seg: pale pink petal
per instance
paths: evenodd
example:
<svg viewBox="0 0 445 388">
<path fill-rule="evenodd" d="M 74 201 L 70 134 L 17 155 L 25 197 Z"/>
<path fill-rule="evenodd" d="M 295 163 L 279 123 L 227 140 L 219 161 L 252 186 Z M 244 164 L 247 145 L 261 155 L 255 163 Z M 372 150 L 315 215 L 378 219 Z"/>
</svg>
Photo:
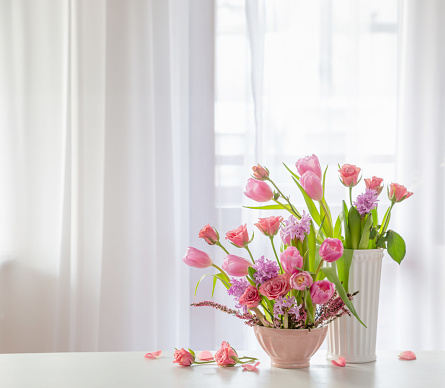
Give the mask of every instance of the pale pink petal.
<svg viewBox="0 0 445 388">
<path fill-rule="evenodd" d="M 258 370 L 257 367 L 260 363 L 261 362 L 257 362 L 257 363 L 253 365 L 251 364 L 244 364 L 241 366 L 245 369 L 244 370 L 252 371 L 256 371 Z"/>
<path fill-rule="evenodd" d="M 143 357 L 150 359 L 155 359 L 159 358 L 162 352 L 163 351 L 155 351 L 157 352 L 148 353 Z"/>
<path fill-rule="evenodd" d="M 414 352 L 410 351 L 404 351 L 398 355 L 400 359 L 405 360 L 416 360 L 416 356 Z"/>
<path fill-rule="evenodd" d="M 344 367 L 346 365 L 346 361 L 344 357 L 341 356 L 337 361 L 333 360 L 331 362 L 332 364 L 340 367 Z"/>
<path fill-rule="evenodd" d="M 203 361 L 210 361 L 214 359 L 214 358 L 211 352 L 209 351 L 200 351 L 202 352 L 198 353 L 197 358 Z"/>
</svg>

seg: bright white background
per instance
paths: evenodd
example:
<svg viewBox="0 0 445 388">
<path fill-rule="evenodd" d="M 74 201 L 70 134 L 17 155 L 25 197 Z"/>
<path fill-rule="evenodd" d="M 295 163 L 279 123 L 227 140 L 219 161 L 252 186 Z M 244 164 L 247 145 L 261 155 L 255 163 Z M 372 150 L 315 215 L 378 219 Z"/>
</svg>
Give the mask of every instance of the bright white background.
<svg viewBox="0 0 445 388">
<path fill-rule="evenodd" d="M 335 214 L 346 194 L 337 177 L 337 162 L 360 165 L 365 177 L 376 176 L 406 185 L 415 196 L 395 207 L 391 226 L 406 239 L 408 254 L 400 267 L 385 256 L 382 279 L 378 339 L 379 349 L 445 349 L 444 220 L 444 69 L 445 5 L 441 0 L 339 1 L 131 0 L 37 0 L 0 0 L 0 352 L 28 352 L 96 350 L 153 350 L 186 347 L 211 350 L 227 339 L 236 348 L 256 347 L 251 331 L 236 319 L 205 308 L 190 309 L 189 302 L 210 298 L 210 280 L 204 281 L 195 299 L 192 292 L 203 271 L 186 267 L 180 260 L 188 244 L 209 252 L 218 264 L 224 257 L 196 237 L 200 228 L 209 222 L 223 234 L 245 222 L 251 231 L 259 214 L 240 207 L 253 204 L 241 194 L 253 163 L 266 164 L 282 188 L 301 209 L 304 204 L 280 162 L 293 166 L 298 158 L 315 152 L 328 169 L 327 198 Z M 214 299 L 232 305 L 231 299 L 219 288 Z M 258 239 L 254 255 L 268 254 Z M 383 193 L 379 207 L 382 213 L 389 204 Z"/>
</svg>

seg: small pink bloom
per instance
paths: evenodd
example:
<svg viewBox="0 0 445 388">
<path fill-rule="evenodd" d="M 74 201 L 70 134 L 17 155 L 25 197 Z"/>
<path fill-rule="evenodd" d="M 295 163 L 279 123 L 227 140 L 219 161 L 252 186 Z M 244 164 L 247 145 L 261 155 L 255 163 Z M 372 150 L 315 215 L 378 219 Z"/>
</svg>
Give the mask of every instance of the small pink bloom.
<svg viewBox="0 0 445 388">
<path fill-rule="evenodd" d="M 252 168 L 253 172 L 253 177 L 258 180 L 261 181 L 268 179 L 269 175 L 269 171 L 264 167 L 259 164 L 257 166 L 253 166 Z"/>
<path fill-rule="evenodd" d="M 222 269 L 229 275 L 239 277 L 246 276 L 248 273 L 248 269 L 252 264 L 247 260 L 241 257 L 234 255 L 229 254 L 225 258 L 222 265 Z"/>
<path fill-rule="evenodd" d="M 327 280 L 321 280 L 313 283 L 310 290 L 310 295 L 313 303 L 318 304 L 323 304 L 329 301 L 334 293 L 334 287 L 333 283 L 332 283 Z"/>
<path fill-rule="evenodd" d="M 304 290 L 308 287 L 311 287 L 313 283 L 313 279 L 309 272 L 303 271 L 301 271 L 303 272 L 296 273 L 292 275 L 290 279 L 290 283 L 292 288 L 298 290 Z"/>
<path fill-rule="evenodd" d="M 145 354 L 145 356 L 143 357 L 150 359 L 155 359 L 159 358 L 162 352 L 163 351 L 158 351 L 154 352 Z"/>
<path fill-rule="evenodd" d="M 270 300 L 276 299 L 280 296 L 286 295 L 291 289 L 290 282 L 290 275 L 286 273 L 275 276 L 274 278 L 268 280 L 261 285 L 259 289 L 260 293 L 266 297 Z"/>
<path fill-rule="evenodd" d="M 391 184 L 388 190 L 388 195 L 389 199 L 393 202 L 401 202 L 406 199 L 413 195 L 413 193 L 408 191 L 404 186 L 396 183 L 391 183 Z"/>
<path fill-rule="evenodd" d="M 322 177 L 322 173 L 320 163 L 317 156 L 313 154 L 314 155 L 304 157 L 304 158 L 299 159 L 296 163 L 296 167 L 301 177 L 305 172 L 310 171 L 312 171 L 321 181 Z"/>
<path fill-rule="evenodd" d="M 203 361 L 210 361 L 214 359 L 214 358 L 211 352 L 209 351 L 200 351 L 202 352 L 198 353 L 197 358 Z"/>
<path fill-rule="evenodd" d="M 334 238 L 326 238 L 321 245 L 319 250 L 319 254 L 322 259 L 327 262 L 333 262 L 338 260 L 343 254 L 343 246 L 342 242 L 338 239 Z"/>
<path fill-rule="evenodd" d="M 346 361 L 344 357 L 341 356 L 337 361 L 333 360 L 331 360 L 331 362 L 332 364 L 340 367 L 344 367 L 346 365 Z"/>
<path fill-rule="evenodd" d="M 257 366 L 260 365 L 260 362 L 256 362 L 254 365 L 250 364 L 243 364 L 242 366 L 244 370 L 251 371 L 257 371 Z"/>
<path fill-rule="evenodd" d="M 254 225 L 258 227 L 258 228 L 264 235 L 269 236 L 271 237 L 276 235 L 280 227 L 282 220 L 283 222 L 283 217 L 279 216 L 270 216 L 272 217 L 263 218 L 259 218 L 259 221 Z"/>
<path fill-rule="evenodd" d="M 209 256 L 204 252 L 192 247 L 188 247 L 185 255 L 183 258 L 183 262 L 188 265 L 193 267 L 200 268 L 205 268 L 209 267 L 213 265 L 213 263 Z"/>
<path fill-rule="evenodd" d="M 383 189 L 383 185 L 382 184 L 383 180 L 384 179 L 373 176 L 372 179 L 367 179 L 363 180 L 365 181 L 366 188 L 371 189 L 377 192 L 377 195 L 379 195 Z"/>
<path fill-rule="evenodd" d="M 219 241 L 219 237 L 215 229 L 209 225 L 207 225 L 201 229 L 198 236 L 199 238 L 203 238 L 210 245 L 214 245 Z"/>
<path fill-rule="evenodd" d="M 306 171 L 300 178 L 300 183 L 303 188 L 310 198 L 317 201 L 321 201 L 323 194 L 323 190 L 322 183 L 320 179 L 316 174 L 311 171 Z"/>
<path fill-rule="evenodd" d="M 357 185 L 359 173 L 362 170 L 354 165 L 348 164 L 344 164 L 339 171 L 341 180 L 343 184 L 347 187 L 353 187 Z"/>
<path fill-rule="evenodd" d="M 244 193 L 247 197 L 254 200 L 258 202 L 266 202 L 270 201 L 273 197 L 273 192 L 267 183 L 251 178 L 249 178 L 247 183 L 246 190 Z"/>
<path fill-rule="evenodd" d="M 295 267 L 302 268 L 303 266 L 303 259 L 300 254 L 299 250 L 295 246 L 290 246 L 280 254 L 280 260 L 283 270 L 287 273 L 291 275 L 301 271 Z"/>
<path fill-rule="evenodd" d="M 239 304 L 244 305 L 249 309 L 257 307 L 260 304 L 261 300 L 261 296 L 257 288 L 250 285 L 239 299 Z"/>
<path fill-rule="evenodd" d="M 195 357 L 189 352 L 183 348 L 175 351 L 174 355 L 174 359 L 173 363 L 178 363 L 179 365 L 186 366 L 190 366 L 195 361 Z"/>
<path fill-rule="evenodd" d="M 249 238 L 247 230 L 246 224 L 242 225 L 235 229 L 226 233 L 226 239 L 236 246 L 240 248 L 242 248 L 245 246 L 249 243 Z"/>
<path fill-rule="evenodd" d="M 399 359 L 406 360 L 416 360 L 416 356 L 414 352 L 410 351 L 404 351 L 398 355 Z"/>
<path fill-rule="evenodd" d="M 235 350 L 231 348 L 231 347 L 227 342 L 223 341 L 221 347 L 215 354 L 215 360 L 219 367 L 220 366 L 234 366 L 238 361 L 238 356 Z"/>
</svg>

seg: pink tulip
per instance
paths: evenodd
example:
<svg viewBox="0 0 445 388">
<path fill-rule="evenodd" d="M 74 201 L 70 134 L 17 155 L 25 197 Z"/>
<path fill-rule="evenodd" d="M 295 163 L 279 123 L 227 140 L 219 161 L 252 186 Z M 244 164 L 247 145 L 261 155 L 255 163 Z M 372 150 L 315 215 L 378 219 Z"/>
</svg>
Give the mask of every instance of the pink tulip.
<svg viewBox="0 0 445 388">
<path fill-rule="evenodd" d="M 183 258 L 183 262 L 188 265 L 192 267 L 201 268 L 205 268 L 209 267 L 213 265 L 213 263 L 210 257 L 204 252 L 192 247 L 188 247 L 185 255 Z"/>
<path fill-rule="evenodd" d="M 300 178 L 300 183 L 303 188 L 310 198 L 317 201 L 321 201 L 323 196 L 323 190 L 322 183 L 320 179 L 314 172 L 310 171 L 306 171 Z"/>
<path fill-rule="evenodd" d="M 257 288 L 252 286 L 249 286 L 245 291 L 241 297 L 239 299 L 239 304 L 244 305 L 248 308 L 251 309 L 256 307 L 260 304 L 261 300 L 261 296 Z"/>
<path fill-rule="evenodd" d="M 214 228 L 209 225 L 207 225 L 201 229 L 198 236 L 199 238 L 203 238 L 210 245 L 214 245 L 219 241 L 219 237 L 218 234 Z"/>
<path fill-rule="evenodd" d="M 367 179 L 363 180 L 365 181 L 366 188 L 371 189 L 377 192 L 377 195 L 379 195 L 383 189 L 383 185 L 382 184 L 383 180 L 384 179 L 373 176 L 372 179 Z"/>
<path fill-rule="evenodd" d="M 252 168 L 253 172 L 253 177 L 258 180 L 261 181 L 267 180 L 269 176 L 269 171 L 264 167 L 259 164 L 257 166 L 253 166 Z"/>
<path fill-rule="evenodd" d="M 396 183 L 391 183 L 391 184 L 388 190 L 388 195 L 389 199 L 393 202 L 401 202 L 406 199 L 413 195 L 413 193 L 408 191 L 404 186 Z"/>
<path fill-rule="evenodd" d="M 287 273 L 291 275 L 301 271 L 295 267 L 302 268 L 303 266 L 303 259 L 300 254 L 299 250 L 295 246 L 290 246 L 280 254 L 280 260 L 283 270 Z"/>
<path fill-rule="evenodd" d="M 311 287 L 313 283 L 313 279 L 310 273 L 309 273 L 305 271 L 301 271 L 303 272 L 295 273 L 293 274 L 290 279 L 290 283 L 292 288 L 298 290 L 304 290 L 308 287 Z"/>
<path fill-rule="evenodd" d="M 347 187 L 353 187 L 357 185 L 358 181 L 358 177 L 361 170 L 361 169 L 357 167 L 354 165 L 348 164 L 344 164 L 339 171 L 341 180 L 343 184 Z"/>
<path fill-rule="evenodd" d="M 238 356 L 235 350 L 231 348 L 231 346 L 225 341 L 223 341 L 221 347 L 215 354 L 215 360 L 218 366 L 223 366 L 227 367 L 234 366 L 238 361 Z"/>
<path fill-rule="evenodd" d="M 183 348 L 175 351 L 174 355 L 174 359 L 173 363 L 177 363 L 180 365 L 185 366 L 189 366 L 194 363 L 195 359 L 195 357 L 189 352 Z"/>
<path fill-rule="evenodd" d="M 399 358 L 403 360 L 416 360 L 416 356 L 414 352 L 410 351 L 404 351 L 398 355 Z"/>
<path fill-rule="evenodd" d="M 222 269 L 229 275 L 239 277 L 246 276 L 248 273 L 248 268 L 252 265 L 249 261 L 241 257 L 234 255 L 229 254 L 225 258 L 222 265 Z"/>
<path fill-rule="evenodd" d="M 249 238 L 247 230 L 246 224 L 242 225 L 237 228 L 226 233 L 226 239 L 228 240 L 234 245 L 240 248 L 242 248 L 246 246 L 249 242 Z"/>
<path fill-rule="evenodd" d="M 313 154 L 314 155 L 304 157 L 304 158 L 299 159 L 296 163 L 296 167 L 300 176 L 304 175 L 304 173 L 308 171 L 312 171 L 321 181 L 322 177 L 322 173 L 320 164 L 317 156 Z"/>
<path fill-rule="evenodd" d="M 276 235 L 280 227 L 282 220 L 283 222 L 283 217 L 279 216 L 270 216 L 272 217 L 263 218 L 259 218 L 259 222 L 254 225 L 258 227 L 258 228 L 264 235 L 269 236 L 271 237 Z"/>
<path fill-rule="evenodd" d="M 342 242 L 338 239 L 334 238 L 326 238 L 321 245 L 319 251 L 320 256 L 324 261 L 329 262 L 333 262 L 338 260 L 343 254 L 343 246 Z"/>
<path fill-rule="evenodd" d="M 267 183 L 251 178 L 249 178 L 247 183 L 246 190 L 244 193 L 247 197 L 254 200 L 258 202 L 267 202 L 272 199 L 274 195 L 271 189 Z"/>
<path fill-rule="evenodd" d="M 327 280 L 321 280 L 313 283 L 310 290 L 310 295 L 313 303 L 318 304 L 323 304 L 329 301 L 334 293 L 334 287 L 333 283 L 332 283 Z"/>
<path fill-rule="evenodd" d="M 290 282 L 290 275 L 286 273 L 275 276 L 274 278 L 268 280 L 261 285 L 259 289 L 260 293 L 266 297 L 270 300 L 276 299 L 280 296 L 286 295 L 291 289 Z"/>
</svg>

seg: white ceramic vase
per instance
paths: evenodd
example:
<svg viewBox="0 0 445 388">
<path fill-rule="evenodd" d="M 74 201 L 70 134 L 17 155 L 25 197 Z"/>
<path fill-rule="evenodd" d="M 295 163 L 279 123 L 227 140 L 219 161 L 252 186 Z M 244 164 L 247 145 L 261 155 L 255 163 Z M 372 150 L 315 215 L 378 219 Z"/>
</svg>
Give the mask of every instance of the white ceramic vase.
<svg viewBox="0 0 445 388">
<path fill-rule="evenodd" d="M 328 350 L 327 353 L 327 359 L 332 360 L 336 360 L 342 355 L 348 363 L 362 363 L 371 362 L 376 360 L 376 343 L 379 297 L 382 261 L 384 254 L 383 249 L 370 249 L 368 250 L 354 250 L 353 255 L 349 279 L 349 293 L 360 291 L 354 298 L 353 304 L 361 320 L 366 324 L 366 328 L 355 318 L 346 315 L 334 321 L 329 325 L 327 339 Z"/>
</svg>

